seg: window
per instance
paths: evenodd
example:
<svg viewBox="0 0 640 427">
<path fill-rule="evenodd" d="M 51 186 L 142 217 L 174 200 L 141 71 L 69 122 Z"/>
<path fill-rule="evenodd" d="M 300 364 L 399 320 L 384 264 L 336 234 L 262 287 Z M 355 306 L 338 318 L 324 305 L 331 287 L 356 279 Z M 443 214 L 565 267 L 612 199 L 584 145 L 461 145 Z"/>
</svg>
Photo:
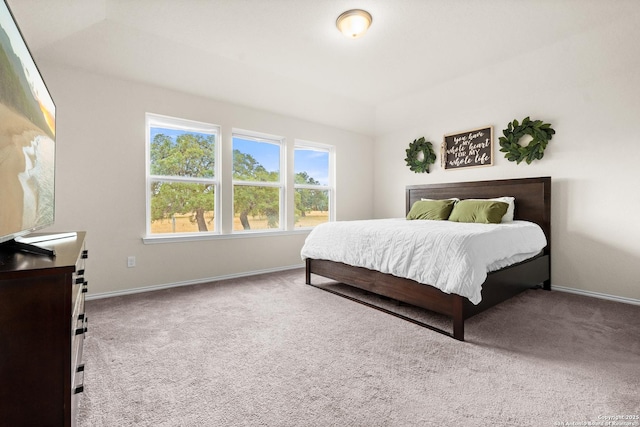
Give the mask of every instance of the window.
<svg viewBox="0 0 640 427">
<path fill-rule="evenodd" d="M 256 230 L 283 230 L 284 196 L 285 192 L 283 164 L 283 138 L 245 131 L 234 130 L 232 139 L 233 151 L 233 232 Z"/>
<path fill-rule="evenodd" d="M 269 233 L 310 229 L 316 225 L 335 219 L 334 150 L 332 146 L 298 140 L 290 147 L 282 137 L 247 130 L 233 129 L 223 135 L 221 127 L 217 125 L 147 113 L 146 118 L 146 232 L 145 243 L 154 243 L 206 238 L 213 235 L 220 237 L 245 237 L 255 233 Z"/>
<path fill-rule="evenodd" d="M 334 197 L 333 182 L 333 148 L 311 142 L 296 141 L 294 152 L 294 174 L 295 228 L 308 228 L 334 219 L 333 201 Z"/>
<path fill-rule="evenodd" d="M 218 233 L 220 229 L 219 214 L 219 194 L 218 165 L 216 161 L 219 156 L 219 127 L 215 125 L 150 114 L 146 115 L 147 140 L 147 235 L 156 235 L 170 233 Z"/>
</svg>

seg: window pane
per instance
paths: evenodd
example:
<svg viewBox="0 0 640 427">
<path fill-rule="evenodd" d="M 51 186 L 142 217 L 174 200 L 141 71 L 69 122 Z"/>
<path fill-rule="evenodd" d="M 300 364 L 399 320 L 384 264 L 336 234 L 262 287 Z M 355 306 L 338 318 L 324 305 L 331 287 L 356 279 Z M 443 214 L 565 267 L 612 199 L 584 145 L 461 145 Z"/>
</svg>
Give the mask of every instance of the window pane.
<svg viewBox="0 0 640 427">
<path fill-rule="evenodd" d="M 274 143 L 264 142 L 233 136 L 233 156 L 234 160 L 233 171 L 233 178 L 236 180 L 262 182 L 278 182 L 280 179 L 280 144 Z"/>
<path fill-rule="evenodd" d="M 215 186 L 211 184 L 164 182 L 151 182 L 151 233 L 160 233 L 209 232 L 214 231 Z"/>
<path fill-rule="evenodd" d="M 157 127 L 150 127 L 150 165 L 151 175 L 162 176 L 172 176 L 206 178 L 214 178 L 214 171 L 215 135 Z"/>
<path fill-rule="evenodd" d="M 295 228 L 311 227 L 329 221 L 329 190 L 300 189 L 295 189 Z"/>
<path fill-rule="evenodd" d="M 280 189 L 276 187 L 250 186 L 243 185 L 234 185 L 234 220 L 233 231 L 246 230 L 254 230 L 275 228 L 279 228 L 280 210 Z"/>
<path fill-rule="evenodd" d="M 303 148 L 295 148 L 294 161 L 295 184 L 329 185 L 329 152 L 325 150 L 318 150 Z"/>
</svg>

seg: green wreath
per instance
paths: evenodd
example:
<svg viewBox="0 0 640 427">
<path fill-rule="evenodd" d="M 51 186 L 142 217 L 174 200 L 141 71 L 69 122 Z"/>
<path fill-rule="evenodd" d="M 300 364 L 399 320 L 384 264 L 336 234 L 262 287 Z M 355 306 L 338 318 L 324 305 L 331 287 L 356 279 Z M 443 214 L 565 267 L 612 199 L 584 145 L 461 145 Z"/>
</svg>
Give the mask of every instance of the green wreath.
<svg viewBox="0 0 640 427">
<path fill-rule="evenodd" d="M 436 156 L 431 142 L 427 141 L 422 137 L 413 141 L 406 150 L 406 156 L 405 160 L 411 171 L 418 173 L 429 173 L 429 165 L 435 163 Z"/>
<path fill-rule="evenodd" d="M 516 120 L 508 124 L 508 128 L 503 130 L 503 136 L 499 138 L 501 148 L 500 151 L 506 153 L 505 156 L 509 161 L 514 161 L 518 164 L 524 160 L 528 165 L 534 160 L 542 159 L 544 152 L 549 141 L 555 132 L 551 125 L 538 120 L 533 121 L 528 116 L 520 123 Z M 525 146 L 520 146 L 519 141 L 525 135 L 530 135 L 533 139 Z"/>
</svg>

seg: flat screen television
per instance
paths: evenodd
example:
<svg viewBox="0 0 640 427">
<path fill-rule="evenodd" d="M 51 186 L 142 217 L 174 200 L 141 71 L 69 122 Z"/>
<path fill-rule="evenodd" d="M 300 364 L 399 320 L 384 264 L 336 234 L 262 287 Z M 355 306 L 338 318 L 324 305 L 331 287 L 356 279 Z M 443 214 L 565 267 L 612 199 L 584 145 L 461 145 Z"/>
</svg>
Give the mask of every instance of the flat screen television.
<svg viewBox="0 0 640 427">
<path fill-rule="evenodd" d="M 0 245 L 8 246 L 17 238 L 39 229 L 52 225 L 54 221 L 54 193 L 56 133 L 56 107 L 13 16 L 5 0 L 0 0 Z"/>
</svg>

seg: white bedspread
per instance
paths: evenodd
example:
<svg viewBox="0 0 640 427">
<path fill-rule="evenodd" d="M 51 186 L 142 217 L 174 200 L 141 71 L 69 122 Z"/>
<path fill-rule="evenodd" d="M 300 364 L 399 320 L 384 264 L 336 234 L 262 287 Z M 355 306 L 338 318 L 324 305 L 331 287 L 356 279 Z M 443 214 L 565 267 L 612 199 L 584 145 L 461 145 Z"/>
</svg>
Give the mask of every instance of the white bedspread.
<svg viewBox="0 0 640 427">
<path fill-rule="evenodd" d="M 307 238 L 301 252 L 301 258 L 324 259 L 379 271 L 434 286 L 446 293 L 454 293 L 465 297 L 475 304 L 481 302 L 481 285 L 485 281 L 487 273 L 527 259 L 534 256 L 546 246 L 546 238 L 541 228 L 534 223 L 523 221 L 501 224 L 456 223 L 447 221 L 413 220 L 396 218 L 392 219 L 329 222 L 316 226 Z"/>
</svg>

